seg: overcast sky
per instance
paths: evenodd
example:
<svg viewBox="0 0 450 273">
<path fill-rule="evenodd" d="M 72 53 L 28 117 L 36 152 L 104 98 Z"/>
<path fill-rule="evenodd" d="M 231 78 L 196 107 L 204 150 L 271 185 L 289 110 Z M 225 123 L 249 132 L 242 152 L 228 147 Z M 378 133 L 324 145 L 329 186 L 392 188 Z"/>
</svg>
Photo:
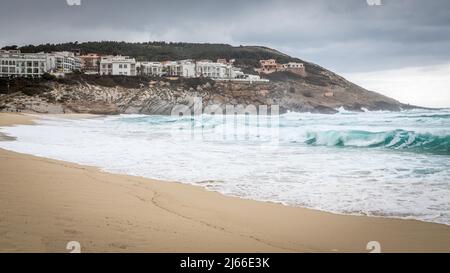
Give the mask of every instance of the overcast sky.
<svg viewBox="0 0 450 273">
<path fill-rule="evenodd" d="M 229 0 L 81 0 L 81 6 L 69 6 L 66 0 L 0 0 L 0 46 L 15 44 L 20 45 L 52 42 L 112 40 L 135 41 L 159 40 L 193 42 L 217 42 L 235 45 L 265 45 L 328 68 L 369 89 L 383 93 L 406 102 L 428 106 L 450 107 L 450 0 L 444 0 L 243 0 L 239 1 Z M 369 6 L 367 2 L 383 1 L 381 6 Z"/>
</svg>

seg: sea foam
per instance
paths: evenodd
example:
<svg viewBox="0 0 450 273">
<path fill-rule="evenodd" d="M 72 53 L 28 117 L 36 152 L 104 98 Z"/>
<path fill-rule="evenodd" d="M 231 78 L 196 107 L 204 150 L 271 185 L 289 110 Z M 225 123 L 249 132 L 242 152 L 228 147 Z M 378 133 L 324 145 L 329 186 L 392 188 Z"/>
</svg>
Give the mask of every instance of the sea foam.
<svg viewBox="0 0 450 273">
<path fill-rule="evenodd" d="M 228 195 L 257 200 L 277 202 L 292 206 L 301 206 L 339 213 L 382 216 L 423 220 L 450 225 L 450 111 L 435 111 L 415 110 L 392 113 L 355 113 L 344 111 L 334 115 L 299 113 L 290 113 L 275 117 L 265 116 L 240 117 L 232 119 L 224 116 L 171 117 L 167 116 L 126 115 L 77 120 L 46 117 L 33 126 L 4 127 L 1 131 L 17 138 L 17 141 L 0 142 L 0 147 L 19 152 L 99 167 L 110 172 L 134 175 L 170 181 L 189 183 Z"/>
</svg>

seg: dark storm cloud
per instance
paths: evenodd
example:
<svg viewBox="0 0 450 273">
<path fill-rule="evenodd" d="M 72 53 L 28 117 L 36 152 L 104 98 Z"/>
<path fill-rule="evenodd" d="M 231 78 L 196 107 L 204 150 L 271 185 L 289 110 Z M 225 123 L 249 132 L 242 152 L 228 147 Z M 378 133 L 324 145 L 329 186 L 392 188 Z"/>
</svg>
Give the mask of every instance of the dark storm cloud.
<svg viewBox="0 0 450 273">
<path fill-rule="evenodd" d="M 141 0 L 120 1 L 116 0 L 82 0 L 82 6 L 68 6 L 65 0 L 0 0 L 0 45 L 71 41 L 104 40 L 122 40 L 141 41 L 156 40 L 202 42 L 221 42 L 235 44 L 254 44 L 270 46 L 298 57 L 315 62 L 341 72 L 372 70 L 381 70 L 416 65 L 436 64 L 450 61 L 450 1 L 446 0 L 425 1 L 421 0 L 383 0 L 383 6 L 370 7 L 365 0 L 296 0 L 288 1 L 248 0 L 244 1 L 184 0 L 145 1 Z"/>
</svg>

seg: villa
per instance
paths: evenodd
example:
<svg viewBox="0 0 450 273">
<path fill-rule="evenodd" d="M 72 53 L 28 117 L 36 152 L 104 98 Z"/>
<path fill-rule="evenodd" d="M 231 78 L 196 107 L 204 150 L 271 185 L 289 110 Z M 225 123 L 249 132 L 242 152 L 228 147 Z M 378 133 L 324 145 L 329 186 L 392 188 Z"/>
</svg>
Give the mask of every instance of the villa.
<svg viewBox="0 0 450 273">
<path fill-rule="evenodd" d="M 270 74 L 275 72 L 286 71 L 292 72 L 300 75 L 304 75 L 305 73 L 305 67 L 303 63 L 289 62 L 285 64 L 280 64 L 274 59 L 269 59 L 265 60 L 260 60 L 260 68 L 254 69 L 261 74 Z"/>
<path fill-rule="evenodd" d="M 100 70 L 99 75 L 116 75 L 135 76 L 137 75 L 136 66 L 136 60 L 127 56 L 102 56 L 100 62 Z"/>
</svg>

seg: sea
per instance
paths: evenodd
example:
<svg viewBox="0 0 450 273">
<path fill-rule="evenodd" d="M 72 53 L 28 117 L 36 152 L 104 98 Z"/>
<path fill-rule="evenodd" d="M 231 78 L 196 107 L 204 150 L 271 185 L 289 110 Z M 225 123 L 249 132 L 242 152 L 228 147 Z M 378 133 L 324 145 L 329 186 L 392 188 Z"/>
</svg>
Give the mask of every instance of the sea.
<svg viewBox="0 0 450 273">
<path fill-rule="evenodd" d="M 125 174 L 174 182 L 188 183 L 227 195 L 248 199 L 280 203 L 289 206 L 310 208 L 334 213 L 420 220 L 450 225 L 450 110 L 412 110 L 396 112 L 350 112 L 340 109 L 338 114 L 289 113 L 278 115 L 207 115 L 185 116 L 135 115 L 102 116 L 94 118 L 76 119 L 45 116 L 38 120 L 36 125 L 24 125 L 0 128 L 0 132 L 18 138 L 14 141 L 0 141 L 0 148 L 22 153 L 98 167 L 107 172 Z"/>
</svg>

